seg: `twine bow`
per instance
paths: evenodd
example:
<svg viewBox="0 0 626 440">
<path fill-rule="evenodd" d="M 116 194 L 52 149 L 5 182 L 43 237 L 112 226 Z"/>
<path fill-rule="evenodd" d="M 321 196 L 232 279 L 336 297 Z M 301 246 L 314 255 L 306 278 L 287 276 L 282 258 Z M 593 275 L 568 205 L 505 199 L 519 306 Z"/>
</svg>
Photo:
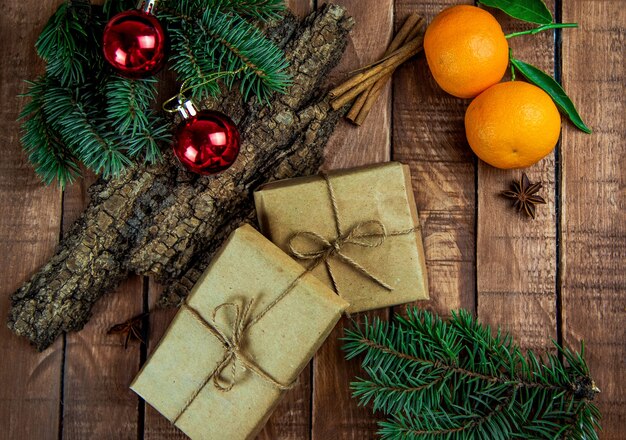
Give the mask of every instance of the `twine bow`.
<svg viewBox="0 0 626 440">
<path fill-rule="evenodd" d="M 388 232 L 384 224 L 378 220 L 370 220 L 359 222 L 353 225 L 344 232 L 335 193 L 328 174 L 321 171 L 320 175 L 325 181 L 331 203 L 335 223 L 336 235 L 331 241 L 314 231 L 298 231 L 291 235 L 287 243 L 288 250 L 292 256 L 299 259 L 313 261 L 308 270 L 312 270 L 320 264 L 324 263 L 336 293 L 339 293 L 337 282 L 330 263 L 331 258 L 336 257 L 355 270 L 388 291 L 393 291 L 393 287 L 382 280 L 343 251 L 345 245 L 353 245 L 368 248 L 375 248 L 381 246 L 389 236 L 405 235 L 416 231 L 420 227 L 415 227 L 401 231 Z"/>
<path fill-rule="evenodd" d="M 174 425 L 185 412 L 200 392 L 211 380 L 216 389 L 222 392 L 229 392 L 236 383 L 237 362 L 241 363 L 248 370 L 269 384 L 280 390 L 287 390 L 293 387 L 294 383 L 286 385 L 279 382 L 255 363 L 246 357 L 242 346 L 245 338 L 246 332 L 257 323 L 279 302 L 292 291 L 297 284 L 309 271 L 304 271 L 290 283 L 290 285 L 258 314 L 254 318 L 249 318 L 253 300 L 249 300 L 242 306 L 229 302 L 218 305 L 212 312 L 211 322 L 205 320 L 197 310 L 185 302 L 181 305 L 181 309 L 186 310 L 204 327 L 221 342 L 224 348 L 224 353 L 214 370 L 209 373 L 203 382 L 188 399 L 183 407 L 173 421 Z M 234 318 L 230 326 L 232 335 L 228 336 L 217 324 L 217 314 L 222 310 L 233 309 Z M 225 369 L 230 365 L 230 372 L 226 374 Z"/>
<path fill-rule="evenodd" d="M 392 292 L 393 288 L 370 272 L 356 261 L 342 251 L 345 245 L 350 244 L 367 248 L 374 248 L 382 245 L 387 237 L 386 229 L 383 223 L 377 220 L 371 220 L 354 224 L 344 235 L 338 235 L 332 242 L 314 231 L 303 231 L 297 232 L 291 236 L 288 242 L 289 252 L 298 259 L 314 261 L 310 269 L 324 262 L 336 292 L 337 288 L 337 283 L 328 259 L 335 256 L 354 269 L 387 290 Z M 305 248 L 303 241 L 307 240 L 312 246 Z"/>
</svg>

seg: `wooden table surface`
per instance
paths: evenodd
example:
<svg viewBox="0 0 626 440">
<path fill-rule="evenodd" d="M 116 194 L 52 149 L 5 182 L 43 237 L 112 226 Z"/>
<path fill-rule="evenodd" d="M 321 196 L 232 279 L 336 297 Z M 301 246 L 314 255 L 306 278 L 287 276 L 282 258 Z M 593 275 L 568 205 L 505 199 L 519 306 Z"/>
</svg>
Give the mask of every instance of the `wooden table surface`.
<svg viewBox="0 0 626 440">
<path fill-rule="evenodd" d="M 522 172 L 497 170 L 475 159 L 464 138 L 463 117 L 468 101 L 456 99 L 440 91 L 430 76 L 422 54 L 402 67 L 361 129 L 342 122 L 328 147 L 327 169 L 394 160 L 411 165 L 414 191 L 424 232 L 431 300 L 418 305 L 445 315 L 452 309 L 466 308 L 475 312 L 483 322 L 508 328 L 524 347 L 540 350 L 551 346 L 551 338 L 576 349 L 584 338 L 592 374 L 602 391 L 596 401 L 603 415 L 602 439 L 624 439 L 626 424 L 626 179 L 621 168 L 626 167 L 624 88 L 626 2 L 613 0 L 552 0 L 548 2 L 557 20 L 580 23 L 581 28 L 512 39 L 511 44 L 517 57 L 556 74 L 594 133 L 587 136 L 564 120 L 561 140 L 554 153 L 526 171 L 532 180 L 542 180 L 548 205 L 539 207 L 535 222 L 516 215 L 497 194 Z M 125 351 L 118 337 L 105 335 L 107 328 L 148 308 L 159 296 L 159 287 L 147 279 L 132 278 L 96 305 L 93 318 L 83 331 L 67 335 L 41 354 L 0 325 L 0 439 L 172 439 L 185 437 L 127 388 L 173 316 L 171 310 L 151 316 L 151 336 L 147 345 L 133 344 Z M 23 102 L 15 96 L 25 90 L 23 79 L 36 77 L 43 69 L 32 47 L 40 29 L 61 0 L 0 0 L 0 79 L 2 110 L 0 121 L 0 204 L 1 276 L 0 317 L 6 320 L 10 294 L 52 255 L 57 242 L 86 204 L 86 181 L 62 191 L 40 185 L 21 149 L 16 116 Z M 344 318 L 275 413 L 261 435 L 261 439 L 374 439 L 377 421 L 369 409 L 359 408 L 350 397 L 348 383 L 358 371 L 358 362 L 345 362 L 339 348 Z M 439 10 L 462 0 L 336 0 L 345 5 L 358 22 L 341 65 L 336 69 L 335 78 L 380 56 L 398 25 L 409 12 L 416 11 L 431 19 Z M 318 5 L 313 0 L 291 0 L 291 6 L 300 16 Z M 525 26 L 496 13 L 506 33 Z M 369 315 L 387 317 L 394 310 L 380 310 Z"/>
</svg>

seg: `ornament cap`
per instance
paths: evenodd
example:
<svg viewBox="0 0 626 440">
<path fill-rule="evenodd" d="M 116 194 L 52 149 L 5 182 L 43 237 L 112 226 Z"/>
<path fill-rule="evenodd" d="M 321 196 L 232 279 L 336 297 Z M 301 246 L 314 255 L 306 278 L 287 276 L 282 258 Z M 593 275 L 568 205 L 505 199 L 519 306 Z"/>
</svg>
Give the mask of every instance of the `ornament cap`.
<svg viewBox="0 0 626 440">
<path fill-rule="evenodd" d="M 178 98 L 179 105 L 175 108 L 179 113 L 183 119 L 188 119 L 192 117 L 196 116 L 199 110 L 195 103 L 192 99 L 188 99 Z"/>
<path fill-rule="evenodd" d="M 142 11 L 148 14 L 154 14 L 154 10 L 156 6 L 157 2 L 157 0 L 139 0 L 137 5 L 137 9 Z"/>
</svg>

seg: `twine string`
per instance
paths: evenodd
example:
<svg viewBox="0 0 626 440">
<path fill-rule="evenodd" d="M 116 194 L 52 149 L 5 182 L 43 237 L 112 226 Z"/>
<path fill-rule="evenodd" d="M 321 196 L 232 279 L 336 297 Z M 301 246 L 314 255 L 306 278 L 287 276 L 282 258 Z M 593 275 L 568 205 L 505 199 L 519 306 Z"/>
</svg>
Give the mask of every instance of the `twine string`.
<svg viewBox="0 0 626 440">
<path fill-rule="evenodd" d="M 272 301 L 257 315 L 253 318 L 249 319 L 253 303 L 253 299 L 248 301 L 242 306 L 231 302 L 220 304 L 213 310 L 210 322 L 203 318 L 200 313 L 185 301 L 180 307 L 188 312 L 221 343 L 224 349 L 224 354 L 214 369 L 209 372 L 202 383 L 187 400 L 173 421 L 174 425 L 178 421 L 205 386 L 212 380 L 214 387 L 222 392 L 230 392 L 236 383 L 237 362 L 241 363 L 245 368 L 267 383 L 280 390 L 292 389 L 296 382 L 286 385 L 278 381 L 245 355 L 242 347 L 246 332 L 263 318 L 274 307 L 293 290 L 296 285 L 309 271 L 304 271 L 288 285 L 285 290 Z M 230 338 L 217 324 L 217 314 L 224 309 L 224 314 L 229 308 L 234 316 L 230 326 Z M 228 365 L 231 369 L 226 372 Z"/>
<path fill-rule="evenodd" d="M 334 188 L 327 173 L 321 171 L 320 176 L 324 179 L 333 213 L 336 235 L 334 239 L 328 239 L 314 231 L 297 231 L 288 238 L 287 246 L 290 254 L 299 260 L 309 260 L 313 262 L 308 268 L 309 272 L 323 263 L 330 278 L 335 292 L 340 295 L 336 276 L 330 263 L 334 256 L 359 273 L 388 291 L 394 291 L 393 287 L 385 282 L 343 251 L 345 245 L 350 244 L 365 248 L 376 248 L 382 246 L 388 237 L 406 235 L 418 230 L 419 226 L 400 231 L 388 232 L 384 224 L 378 220 L 368 220 L 355 223 L 344 234 L 342 220 Z"/>
</svg>

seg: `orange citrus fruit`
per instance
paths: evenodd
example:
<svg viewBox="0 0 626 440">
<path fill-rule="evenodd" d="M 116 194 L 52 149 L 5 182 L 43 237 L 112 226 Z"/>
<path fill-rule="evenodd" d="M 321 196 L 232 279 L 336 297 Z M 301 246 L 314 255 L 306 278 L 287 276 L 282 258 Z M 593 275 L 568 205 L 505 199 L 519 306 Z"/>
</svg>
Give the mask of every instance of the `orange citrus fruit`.
<svg viewBox="0 0 626 440">
<path fill-rule="evenodd" d="M 428 64 L 434 78 L 441 88 L 452 95 L 462 98 L 474 97 L 502 79 L 508 64 L 508 44 L 500 25 L 490 13 L 475 6 L 459 5 L 444 10 L 435 17 L 427 29 L 424 38 L 424 50 Z"/>
<path fill-rule="evenodd" d="M 557 108 L 549 95 L 537 86 L 522 81 L 511 81 L 497 84 L 487 89 L 472 101 L 466 111 L 465 120 L 466 135 L 470 146 L 478 157 L 494 167 L 506 169 L 527 167 L 534 164 L 547 155 L 554 149 L 560 135 L 561 119 Z"/>
</svg>

